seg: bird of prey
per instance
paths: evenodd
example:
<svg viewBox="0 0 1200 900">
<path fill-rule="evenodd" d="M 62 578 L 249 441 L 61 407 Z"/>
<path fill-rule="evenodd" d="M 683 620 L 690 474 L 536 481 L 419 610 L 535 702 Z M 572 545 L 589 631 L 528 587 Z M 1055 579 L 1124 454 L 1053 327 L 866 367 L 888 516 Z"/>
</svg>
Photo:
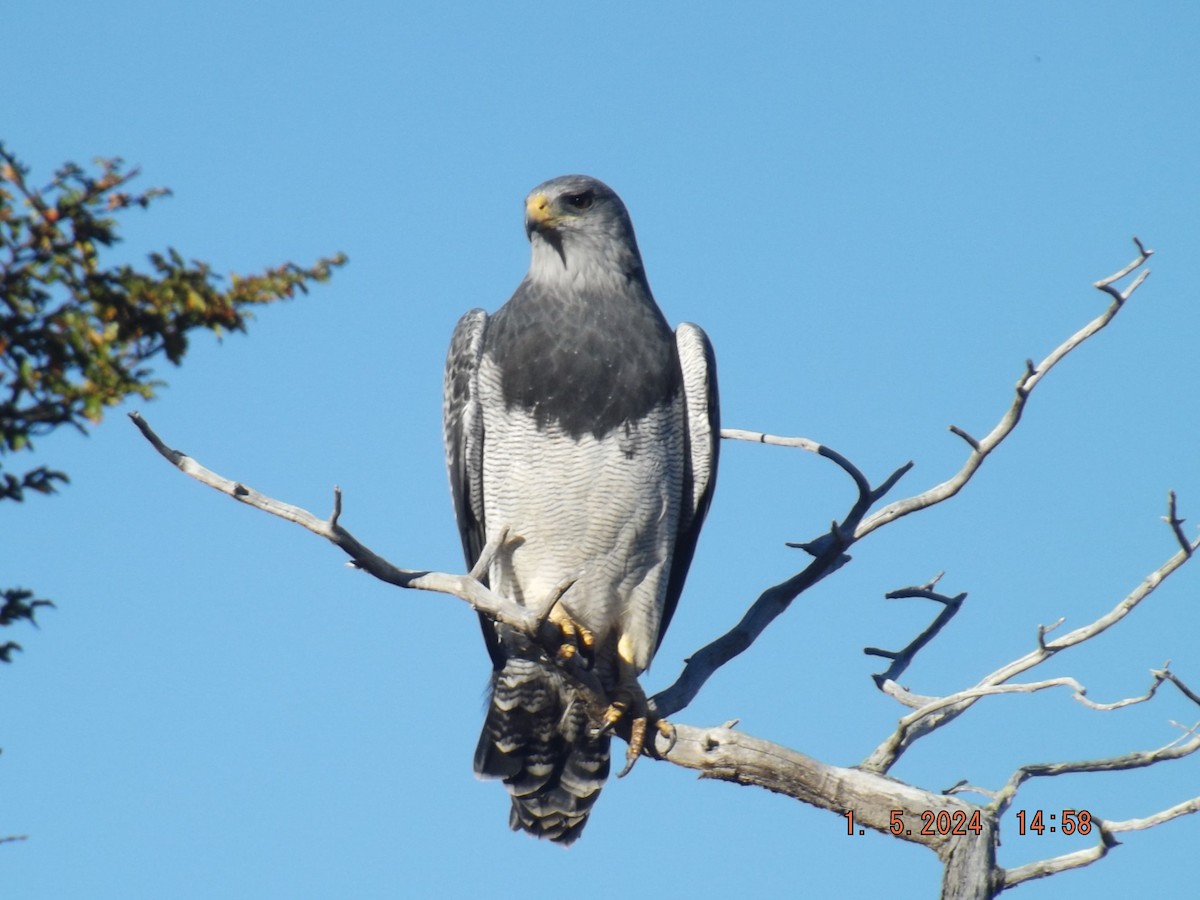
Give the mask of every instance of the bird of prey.
<svg viewBox="0 0 1200 900">
<path fill-rule="evenodd" d="M 481 580 L 502 597 L 540 612 L 557 636 L 558 648 L 480 616 L 493 668 L 490 703 L 474 759 L 477 775 L 503 779 L 511 796 L 510 827 L 568 845 L 578 837 L 609 770 L 609 733 L 623 715 L 645 726 L 646 703 L 636 677 L 648 667 L 675 610 L 715 485 L 719 439 L 717 384 L 712 346 L 700 327 L 684 323 L 673 333 L 651 294 L 628 212 L 615 192 L 595 178 L 571 174 L 539 184 L 525 199 L 525 225 L 532 251 L 530 270 L 507 303 L 491 316 L 479 308 L 466 313 L 456 325 L 446 365 L 444 389 L 444 438 L 453 499 L 467 564 L 473 568 L 486 549 L 490 556 Z M 602 696 L 571 675 L 563 660 L 583 665 Z"/>
</svg>

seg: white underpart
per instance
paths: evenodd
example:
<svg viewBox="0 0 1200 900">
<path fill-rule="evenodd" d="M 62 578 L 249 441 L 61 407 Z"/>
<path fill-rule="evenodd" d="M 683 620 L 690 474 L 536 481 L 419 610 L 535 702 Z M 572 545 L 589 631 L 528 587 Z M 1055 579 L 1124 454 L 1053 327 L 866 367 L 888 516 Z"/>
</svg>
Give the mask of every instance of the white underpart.
<svg viewBox="0 0 1200 900">
<path fill-rule="evenodd" d="M 570 617 L 594 633 L 599 649 L 613 648 L 624 637 L 637 672 L 647 668 L 655 649 L 679 519 L 683 474 L 683 403 L 658 407 L 636 423 L 619 428 L 598 440 L 589 433 L 576 441 L 551 422 L 540 431 L 530 413 L 520 409 L 506 410 L 497 369 L 486 355 L 480 365 L 477 384 L 484 417 L 483 489 L 488 540 L 507 527 L 514 546 L 496 555 L 489 572 L 490 587 L 522 604 L 540 609 L 564 581 L 575 581 L 560 601 Z"/>
</svg>

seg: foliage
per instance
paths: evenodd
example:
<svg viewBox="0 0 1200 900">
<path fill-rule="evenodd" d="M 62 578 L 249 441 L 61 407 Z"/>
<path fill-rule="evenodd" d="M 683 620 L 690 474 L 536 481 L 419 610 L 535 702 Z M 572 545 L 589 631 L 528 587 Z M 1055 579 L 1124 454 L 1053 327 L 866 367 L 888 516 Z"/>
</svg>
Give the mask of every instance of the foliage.
<svg viewBox="0 0 1200 900">
<path fill-rule="evenodd" d="M 118 243 L 116 216 L 133 207 L 145 208 L 170 192 L 158 187 L 138 193 L 127 190 L 139 170 L 126 168 L 120 159 L 98 160 L 92 172 L 72 163 L 64 164 L 45 187 L 30 186 L 28 170 L 0 143 L 0 459 L 13 452 L 32 449 L 32 440 L 67 424 L 82 431 L 101 420 L 105 410 L 131 395 L 150 399 L 162 385 L 146 364 L 158 355 L 178 365 L 185 356 L 190 332 L 205 329 L 217 335 L 244 331 L 255 307 L 307 292 L 309 283 L 325 281 L 347 259 L 342 255 L 320 260 L 308 269 L 289 262 L 250 276 L 231 275 L 226 283 L 204 262 L 186 259 L 174 248 L 149 255 L 149 271 L 101 263 L 101 251 Z M 64 473 L 42 466 L 14 475 L 0 467 L 0 500 L 22 501 L 28 491 L 49 495 L 69 479 Z M 34 608 L 48 601 L 29 601 L 29 591 L 5 591 L 0 626 L 31 617 Z M 7 661 L 14 644 L 0 646 L 0 660 Z"/>
<path fill-rule="evenodd" d="M 45 599 L 33 599 L 33 592 L 22 589 L 2 589 L 0 593 L 0 626 L 9 626 L 15 622 L 23 620 L 36 625 L 36 612 L 39 607 L 55 605 L 50 601 Z M 0 661 L 10 662 L 13 651 L 21 649 L 20 645 L 12 641 L 0 643 Z"/>
</svg>

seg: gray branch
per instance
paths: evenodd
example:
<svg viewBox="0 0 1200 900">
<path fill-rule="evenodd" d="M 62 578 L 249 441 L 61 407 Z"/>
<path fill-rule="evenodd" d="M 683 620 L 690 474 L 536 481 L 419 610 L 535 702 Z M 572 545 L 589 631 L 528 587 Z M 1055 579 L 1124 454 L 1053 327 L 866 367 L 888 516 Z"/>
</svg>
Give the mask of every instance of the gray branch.
<svg viewBox="0 0 1200 900">
<path fill-rule="evenodd" d="M 130 417 L 143 435 L 165 459 L 186 475 L 242 503 L 299 525 L 334 544 L 350 557 L 352 565 L 387 583 L 403 588 L 445 593 L 460 598 L 482 613 L 531 635 L 536 635 L 540 623 L 536 612 L 497 595 L 472 576 L 398 568 L 368 548 L 338 523 L 343 505 L 340 488 L 334 488 L 334 510 L 328 519 L 321 519 L 303 508 L 279 501 L 214 472 L 181 451 L 168 447 L 138 412 L 131 412 Z"/>
<path fill-rule="evenodd" d="M 1200 812 L 1200 797 L 1196 797 L 1144 818 L 1116 821 L 1094 818 L 1091 823 L 1097 829 L 1100 839 L 1096 845 L 1070 853 L 1020 866 L 1003 872 L 1002 889 L 1006 889 L 1034 879 L 1051 876 L 1067 870 L 1088 865 L 1104 857 L 1120 843 L 1114 836 L 1122 832 L 1147 830 L 1185 815 Z"/>
<path fill-rule="evenodd" d="M 1007 411 L 988 435 L 978 441 L 956 425 L 949 426 L 951 431 L 965 440 L 972 450 L 960 470 L 947 480 L 917 495 L 890 504 L 863 521 L 856 530 L 855 537 L 860 538 L 896 519 L 944 501 L 958 493 L 970 480 L 986 459 L 1015 429 L 1032 392 L 1050 370 L 1070 353 L 1109 324 L 1126 302 L 1149 275 L 1149 270 L 1143 270 L 1127 289 L 1120 291 L 1112 285 L 1143 265 L 1153 253 L 1134 237 L 1139 256 L 1118 272 L 1094 284 L 1096 288 L 1110 295 L 1114 299 L 1107 309 L 1061 344 L 1036 366 L 1028 360 L 1026 370 L 1016 383 L 1014 400 Z"/>
<path fill-rule="evenodd" d="M 673 740 L 658 736 L 654 750 L 656 755 L 677 765 L 698 771 L 701 777 L 761 787 L 846 817 L 855 830 L 866 828 L 932 849 L 944 863 L 942 900 L 988 900 L 998 891 L 1000 872 L 995 863 L 996 819 L 985 815 L 980 808 L 947 795 L 923 790 L 890 778 L 854 768 L 832 766 L 785 747 L 725 727 L 710 728 L 676 725 Z M 959 835 L 948 833 L 951 829 L 935 826 L 940 815 L 961 826 Z"/>
<path fill-rule="evenodd" d="M 967 596 L 964 592 L 952 597 L 936 592 L 934 588 L 942 573 L 925 585 L 895 590 L 885 594 L 885 599 L 928 599 L 942 604 L 942 609 L 929 626 L 900 651 L 889 651 L 874 647 L 864 648 L 864 654 L 890 659 L 891 663 L 886 671 L 873 676 L 877 686 L 883 691 L 886 684 L 893 683 L 903 673 L 919 651 L 935 638 L 959 611 Z"/>
<path fill-rule="evenodd" d="M 1114 835 L 1121 832 L 1149 829 L 1200 810 L 1200 796 L 1143 818 L 1114 821 L 1092 816 L 1090 825 L 1098 831 L 1099 841 L 1094 846 L 1056 857 L 1038 861 L 1002 872 L 1001 891 L 1030 880 L 1050 876 L 1063 871 L 1088 865 L 1104 857 L 1120 843 Z M 1030 778 L 1085 773 L 1120 771 L 1151 766 L 1184 758 L 1200 750 L 1200 735 L 1195 734 L 1200 723 L 1188 730 L 1184 737 L 1157 750 L 1142 751 L 1089 761 L 1030 765 L 1019 768 L 999 793 L 993 806 L 999 816 L 1010 807 L 1021 785 Z"/>
<path fill-rule="evenodd" d="M 1044 662 L 1065 649 L 1078 645 L 1103 633 L 1127 616 L 1168 577 L 1190 559 L 1195 549 L 1200 547 L 1200 538 L 1179 551 L 1146 577 L 1136 588 L 1118 602 L 1108 613 L 1056 640 L 1046 640 L 1047 629 L 1040 626 L 1035 649 L 984 677 L 976 686 L 939 698 L 920 698 L 926 701 L 913 712 L 899 720 L 896 730 L 860 765 L 867 770 L 886 773 L 912 744 L 959 716 L 981 698 L 1003 693 L 1028 692 L 1052 686 L 1073 686 L 1076 698 L 1095 709 L 1115 709 L 1148 699 L 1157 688 L 1157 682 L 1147 695 L 1139 700 L 1125 700 L 1112 704 L 1094 704 L 1085 697 L 1086 691 L 1072 679 L 1057 679 L 1031 684 L 1009 685 L 1010 680 Z M 1153 673 L 1175 683 L 1186 695 L 1195 696 L 1166 667 Z M 887 692 L 895 696 L 903 689 L 890 685 Z"/>
<path fill-rule="evenodd" d="M 877 487 L 872 488 L 866 476 L 842 454 L 816 441 L 801 437 L 787 437 L 737 429 L 722 429 L 722 438 L 796 448 L 828 458 L 850 476 L 857 490 L 853 505 L 842 521 L 834 521 L 828 532 L 806 543 L 788 545 L 803 549 L 815 558 L 798 574 L 763 591 L 733 628 L 692 655 L 674 683 L 650 699 L 651 712 L 666 717 L 688 706 L 714 672 L 750 647 L 758 637 L 803 592 L 850 561 L 845 552 L 857 541 L 890 522 L 952 498 L 974 475 L 985 460 L 1015 428 L 1032 391 L 1056 364 L 1106 326 L 1149 274 L 1145 269 L 1123 293 L 1112 285 L 1145 263 L 1153 253 L 1134 237 L 1139 256 L 1118 272 L 1093 285 L 1114 298 L 1109 308 L 1062 343 L 1036 367 L 1031 361 L 1017 384 L 1015 400 L 1000 421 L 986 437 L 979 441 L 954 426 L 952 430 L 964 438 L 973 450 L 959 471 L 946 481 L 912 497 L 897 501 L 868 516 L 869 509 L 894 487 L 912 465 L 911 461 L 897 469 Z M 922 645 L 954 614 L 948 612 L 937 620 Z"/>
</svg>

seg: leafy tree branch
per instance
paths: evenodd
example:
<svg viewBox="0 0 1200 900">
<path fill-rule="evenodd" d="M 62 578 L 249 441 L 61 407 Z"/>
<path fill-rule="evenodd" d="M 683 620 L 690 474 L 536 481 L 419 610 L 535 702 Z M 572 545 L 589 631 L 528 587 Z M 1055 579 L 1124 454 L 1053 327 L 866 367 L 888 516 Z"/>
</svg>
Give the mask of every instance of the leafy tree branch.
<svg viewBox="0 0 1200 900">
<path fill-rule="evenodd" d="M 174 248 L 148 254 L 147 268 L 107 263 L 104 252 L 119 242 L 118 219 L 132 209 L 144 209 L 171 193 L 164 188 L 133 189 L 138 169 L 128 169 L 120 159 L 100 159 L 89 169 L 69 162 L 58 169 L 48 183 L 38 186 L 16 155 L 0 144 L 0 500 L 22 502 L 29 493 L 51 494 L 68 481 L 67 474 L 43 465 L 18 473 L 2 471 L 8 454 L 32 450 L 34 440 L 66 425 L 82 432 L 100 422 L 105 411 L 131 395 L 149 399 L 163 386 L 150 365 L 157 357 L 178 365 L 184 360 L 192 333 L 206 331 L 218 336 L 245 330 L 255 308 L 307 292 L 311 284 L 326 281 L 347 258 L 339 254 L 306 267 L 288 262 L 252 275 L 221 277 L 205 262 L 190 260 Z M 33 616 L 0 616 L 0 626 Z M 0 657 L 5 662 L 17 646 L 9 641 Z M 5 592 L 7 610 L 10 596 L 32 594 L 16 589 Z"/>
</svg>

